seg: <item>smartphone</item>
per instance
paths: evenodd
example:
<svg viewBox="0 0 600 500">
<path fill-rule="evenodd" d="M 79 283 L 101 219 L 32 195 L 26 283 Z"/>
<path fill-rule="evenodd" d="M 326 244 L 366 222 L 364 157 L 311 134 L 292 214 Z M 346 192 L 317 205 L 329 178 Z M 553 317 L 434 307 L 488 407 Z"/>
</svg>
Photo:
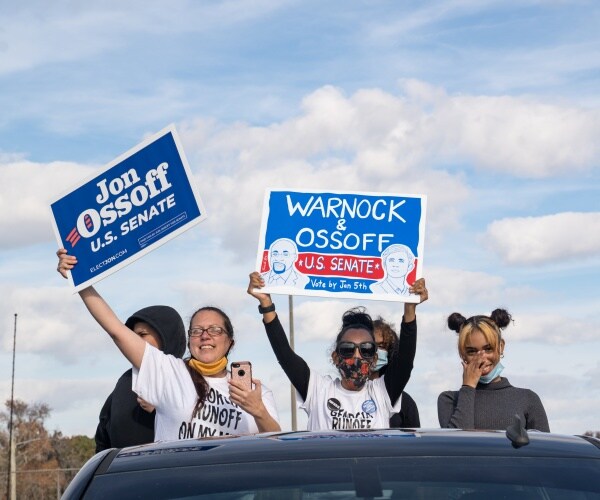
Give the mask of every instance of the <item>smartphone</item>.
<svg viewBox="0 0 600 500">
<path fill-rule="evenodd" d="M 241 382 L 244 387 L 249 390 L 252 390 L 252 364 L 248 361 L 241 361 L 237 362 L 231 362 L 231 376 L 232 380 L 236 380 Z"/>
</svg>

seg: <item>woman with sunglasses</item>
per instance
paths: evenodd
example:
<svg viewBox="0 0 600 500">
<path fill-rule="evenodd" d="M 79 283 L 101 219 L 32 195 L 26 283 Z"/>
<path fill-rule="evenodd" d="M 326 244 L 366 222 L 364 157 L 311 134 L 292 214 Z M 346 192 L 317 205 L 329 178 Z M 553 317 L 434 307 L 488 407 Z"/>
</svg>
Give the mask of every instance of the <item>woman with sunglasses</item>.
<svg viewBox="0 0 600 500">
<path fill-rule="evenodd" d="M 237 435 L 281 430 L 272 392 L 254 378 L 252 390 L 245 389 L 241 383 L 230 379 L 227 369 L 227 356 L 234 344 L 234 331 L 230 319 L 223 311 L 215 307 L 202 307 L 193 314 L 189 325 L 187 346 L 191 357 L 184 360 L 164 353 L 146 342 L 127 326 L 121 322 L 109 306 L 92 286 L 79 291 L 81 299 L 98 324 L 109 334 L 117 346 L 133 366 L 133 390 L 145 401 L 156 408 L 155 429 L 155 441 L 226 435 Z M 59 259 L 58 270 L 64 277 L 77 264 L 77 259 L 67 254 L 66 250 L 60 249 L 57 253 Z"/>
<path fill-rule="evenodd" d="M 372 318 L 361 308 L 350 309 L 342 316 L 342 326 L 337 336 L 331 358 L 341 377 L 333 379 L 313 372 L 304 360 L 291 349 L 269 294 L 262 293 L 258 290 L 266 285 L 258 271 L 250 274 L 248 293 L 259 301 L 259 311 L 263 316 L 266 332 L 276 357 L 298 394 L 302 407 L 308 415 L 307 430 L 367 428 L 388 428 L 391 415 L 399 411 L 396 404 L 411 374 L 416 348 L 416 304 L 405 303 L 399 345 L 390 358 L 385 376 L 374 380 L 369 380 L 369 374 L 374 370 L 377 359 L 377 351 Z M 420 296 L 420 302 L 427 300 L 428 295 L 424 279 L 418 279 L 409 291 Z"/>
<path fill-rule="evenodd" d="M 482 429 L 503 430 L 513 423 L 515 415 L 519 415 L 526 429 L 535 429 L 550 433 L 546 412 L 538 395 L 531 390 L 513 387 L 506 378 L 499 376 L 504 368 L 500 360 L 504 355 L 505 342 L 500 332 L 511 322 L 511 316 L 505 309 L 495 309 L 490 316 L 478 315 L 466 319 L 461 313 L 452 313 L 447 320 L 448 327 L 458 333 L 458 348 L 463 370 L 463 386 L 457 391 L 445 391 L 438 397 L 438 418 L 442 428 Z"/>
</svg>

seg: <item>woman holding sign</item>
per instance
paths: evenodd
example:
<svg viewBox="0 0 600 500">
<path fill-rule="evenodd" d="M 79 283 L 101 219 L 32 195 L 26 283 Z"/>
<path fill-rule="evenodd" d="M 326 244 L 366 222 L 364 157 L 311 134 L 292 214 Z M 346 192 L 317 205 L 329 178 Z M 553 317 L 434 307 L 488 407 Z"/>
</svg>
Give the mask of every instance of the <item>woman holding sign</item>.
<svg viewBox="0 0 600 500">
<path fill-rule="evenodd" d="M 308 415 L 308 430 L 331 429 L 386 428 L 390 426 L 390 416 L 400 410 L 395 406 L 410 377 L 416 349 L 416 304 L 405 303 L 399 344 L 390 357 L 385 375 L 371 381 L 369 375 L 375 368 L 377 360 L 377 349 L 372 318 L 361 308 L 350 309 L 342 316 L 342 326 L 337 336 L 331 358 L 341 377 L 333 379 L 329 376 L 320 375 L 311 370 L 305 361 L 291 349 L 269 294 L 261 293 L 259 289 L 265 286 L 264 279 L 257 271 L 250 275 L 248 293 L 259 301 L 259 311 L 263 316 L 266 332 L 276 357 L 291 382 L 298 392 L 303 408 Z M 411 288 L 411 292 L 420 296 L 420 302 L 427 300 L 428 294 L 424 279 L 418 279 Z"/>
<path fill-rule="evenodd" d="M 495 309 L 490 316 L 478 315 L 466 319 L 461 313 L 453 313 L 447 318 L 448 327 L 458 333 L 458 348 L 463 370 L 463 384 L 459 391 L 445 391 L 438 397 L 438 418 L 442 428 L 484 429 L 504 430 L 513 423 L 515 415 L 519 415 L 526 429 L 534 429 L 550 432 L 545 410 L 538 395 L 531 390 L 513 387 L 506 378 L 500 376 L 503 369 L 500 359 L 504 356 L 505 342 L 500 332 L 511 322 L 511 316 L 505 309 Z"/>
<path fill-rule="evenodd" d="M 111 337 L 117 346 L 133 366 L 133 390 L 144 400 L 156 408 L 155 431 L 155 441 L 181 439 L 232 434 L 236 435 L 280 430 L 272 392 L 262 385 L 259 380 L 253 379 L 254 388 L 246 388 L 241 382 L 230 379 L 227 369 L 227 356 L 234 344 L 234 335 L 232 323 L 224 312 L 214 307 L 204 307 L 195 312 L 190 321 L 187 344 L 191 357 L 185 360 L 168 355 L 146 342 L 119 320 L 110 307 L 92 286 L 78 292 L 86 307 L 99 324 Z M 78 263 L 75 257 L 67 255 L 66 250 L 60 249 L 57 253 L 59 259 L 58 270 L 64 277 Z"/>
</svg>

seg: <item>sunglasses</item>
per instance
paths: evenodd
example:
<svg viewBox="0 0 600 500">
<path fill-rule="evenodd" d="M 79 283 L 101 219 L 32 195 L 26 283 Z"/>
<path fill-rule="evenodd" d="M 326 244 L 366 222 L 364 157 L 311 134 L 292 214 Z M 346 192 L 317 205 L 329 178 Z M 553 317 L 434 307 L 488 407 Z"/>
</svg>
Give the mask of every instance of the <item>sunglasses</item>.
<svg viewBox="0 0 600 500">
<path fill-rule="evenodd" d="M 358 349 L 362 358 L 367 359 L 372 359 L 375 355 L 377 351 L 377 346 L 372 342 L 365 342 L 358 344 L 350 342 L 340 342 L 337 347 L 336 350 L 339 356 L 345 359 L 352 358 L 354 355 L 356 349 Z"/>
</svg>

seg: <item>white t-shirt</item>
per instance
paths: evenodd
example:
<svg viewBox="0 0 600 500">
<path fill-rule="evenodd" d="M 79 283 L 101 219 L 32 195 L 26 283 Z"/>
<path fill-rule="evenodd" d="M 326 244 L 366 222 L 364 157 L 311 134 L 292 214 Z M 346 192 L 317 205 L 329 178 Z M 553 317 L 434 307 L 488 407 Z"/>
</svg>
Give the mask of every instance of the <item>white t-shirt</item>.
<svg viewBox="0 0 600 500">
<path fill-rule="evenodd" d="M 250 434 L 259 432 L 253 416 L 229 400 L 228 377 L 204 377 L 209 386 L 209 390 L 206 400 L 198 412 L 191 418 L 197 399 L 197 394 L 190 375 L 182 359 L 167 355 L 147 343 L 140 369 L 133 368 L 132 387 L 133 391 L 156 408 L 155 429 L 155 441 L 184 439 L 213 436 Z M 262 400 L 268 412 L 275 420 L 279 421 L 272 392 L 262 384 Z"/>
<path fill-rule="evenodd" d="M 356 429 L 388 428 L 390 416 L 400 411 L 400 397 L 394 407 L 392 405 L 382 377 L 372 380 L 368 380 L 363 388 L 358 391 L 351 391 L 343 388 L 339 378 L 333 379 L 328 375 L 321 375 L 314 373 L 311 369 L 306 401 L 302 403 L 300 395 L 296 393 L 301 408 L 306 411 L 308 417 L 307 430 Z"/>
</svg>

